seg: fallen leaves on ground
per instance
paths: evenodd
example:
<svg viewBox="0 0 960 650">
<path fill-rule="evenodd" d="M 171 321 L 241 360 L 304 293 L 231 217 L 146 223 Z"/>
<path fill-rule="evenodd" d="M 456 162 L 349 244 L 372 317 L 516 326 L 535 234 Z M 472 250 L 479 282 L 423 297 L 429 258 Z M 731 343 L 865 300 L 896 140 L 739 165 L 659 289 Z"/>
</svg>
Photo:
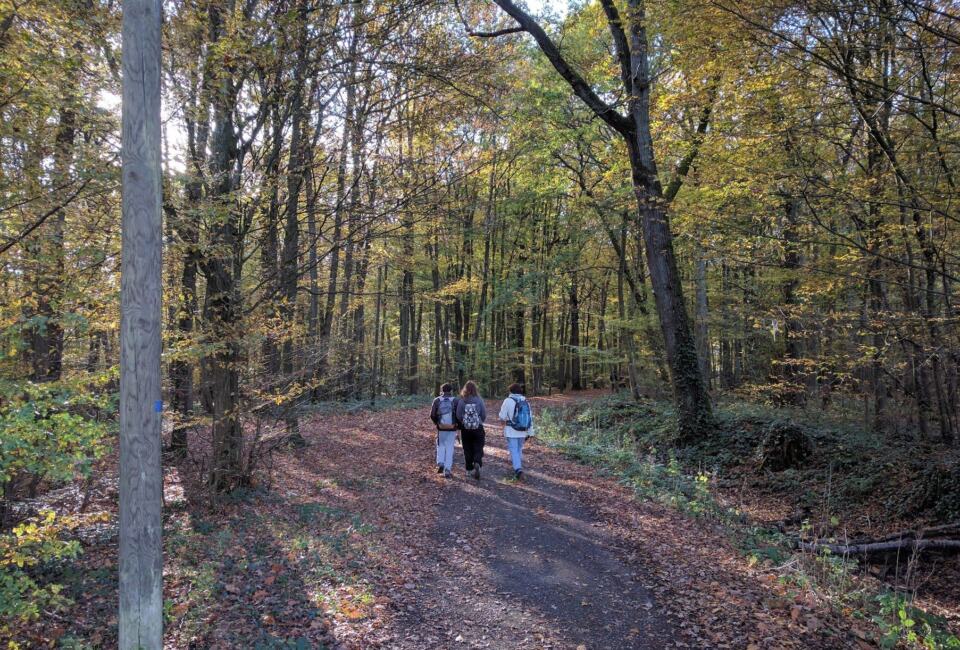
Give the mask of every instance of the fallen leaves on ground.
<svg viewBox="0 0 960 650">
<path fill-rule="evenodd" d="M 258 486 L 212 502 L 198 481 L 201 466 L 188 460 L 167 470 L 168 500 L 165 517 L 165 587 L 166 647 L 173 648 L 324 647 L 341 649 L 450 647 L 459 645 L 454 621 L 449 630 L 411 629 L 410 618 L 437 608 L 418 588 L 427 568 L 437 561 L 436 522 L 446 479 L 432 472 L 434 434 L 429 425 L 424 409 L 313 416 L 300 424 L 307 447 L 278 450 L 265 464 Z M 650 607 L 676 630 L 675 646 L 695 648 L 820 648 L 859 647 L 868 640 L 856 634 L 856 627 L 799 588 L 782 585 L 770 571 L 749 564 L 717 525 L 685 516 L 657 504 L 637 501 L 628 489 L 533 442 L 529 457 L 539 473 L 548 474 L 597 515 L 594 524 L 656 598 Z M 71 637 L 96 645 L 115 645 L 115 536 L 89 544 L 69 583 L 75 606 L 60 619 L 39 622 L 36 638 Z M 588 647 L 563 644 L 564 630 L 548 630 L 526 616 L 511 633 L 518 647 Z M 450 593 L 488 597 L 477 584 L 463 584 Z M 483 540 L 464 540 L 472 553 L 487 553 Z M 481 628 L 506 624 L 503 616 L 496 620 L 469 621 Z M 535 510 L 546 521 L 552 517 L 548 503 Z M 104 497 L 103 509 L 112 508 L 111 497 Z M 539 403 L 556 403 L 566 398 L 554 398 Z"/>
</svg>

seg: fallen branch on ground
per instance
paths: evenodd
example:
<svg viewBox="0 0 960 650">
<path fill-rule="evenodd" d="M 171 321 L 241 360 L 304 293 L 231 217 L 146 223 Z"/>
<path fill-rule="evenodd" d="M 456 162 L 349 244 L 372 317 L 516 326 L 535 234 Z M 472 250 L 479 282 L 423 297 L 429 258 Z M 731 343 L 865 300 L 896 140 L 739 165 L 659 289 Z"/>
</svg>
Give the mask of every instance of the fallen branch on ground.
<svg viewBox="0 0 960 650">
<path fill-rule="evenodd" d="M 904 538 L 893 541 L 886 541 L 852 544 L 844 544 L 813 542 L 799 542 L 798 547 L 802 550 L 815 552 L 825 550 L 837 555 L 864 555 L 888 553 L 903 551 L 917 552 L 934 551 L 955 552 L 960 551 L 960 540 L 948 539 L 926 539 Z"/>
<path fill-rule="evenodd" d="M 906 531 L 902 531 L 871 540 L 864 540 L 867 542 L 880 542 L 893 541 L 907 539 L 925 539 L 942 538 L 948 536 L 960 534 L 960 522 L 956 522 L 948 524 Z"/>
</svg>

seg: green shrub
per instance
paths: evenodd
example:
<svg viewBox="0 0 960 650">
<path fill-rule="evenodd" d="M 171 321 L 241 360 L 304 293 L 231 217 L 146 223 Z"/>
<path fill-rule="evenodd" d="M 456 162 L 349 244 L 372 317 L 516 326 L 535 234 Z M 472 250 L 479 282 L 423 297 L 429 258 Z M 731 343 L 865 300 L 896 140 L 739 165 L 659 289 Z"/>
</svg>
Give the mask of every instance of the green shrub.
<svg viewBox="0 0 960 650">
<path fill-rule="evenodd" d="M 27 382 L 0 382 L 0 503 L 15 497 L 11 492 L 14 479 L 28 475 L 32 481 L 65 481 L 89 474 L 93 462 L 105 453 L 105 441 L 108 431 L 107 423 L 100 419 L 113 410 L 109 398 L 93 396 L 85 387 L 62 382 L 42 384 Z"/>
<path fill-rule="evenodd" d="M 872 619 L 881 630 L 880 646 L 884 648 L 896 648 L 902 641 L 931 650 L 954 649 L 960 648 L 960 639 L 946 631 L 947 624 L 944 618 L 926 612 L 912 605 L 906 596 L 897 592 L 887 592 L 877 596 L 878 612 Z"/>
<path fill-rule="evenodd" d="M 44 383 L 0 381 L 0 513 L 7 513 L 9 504 L 22 496 L 26 484 L 32 491 L 43 485 L 48 486 L 89 476 L 95 461 L 105 453 L 110 420 L 113 410 L 112 398 L 94 396 L 97 387 L 88 375 L 85 384 L 75 381 Z M 75 557 L 80 551 L 78 542 L 61 540 L 62 533 L 76 525 L 76 520 L 57 516 L 54 512 L 47 510 L 8 529 L 0 529 L 0 637 L 10 638 L 22 624 L 38 617 L 42 610 L 59 607 L 66 603 L 59 586 L 44 579 L 43 571 L 52 564 Z"/>
<path fill-rule="evenodd" d="M 55 561 L 73 558 L 79 553 L 79 542 L 59 539 L 62 531 L 76 524 L 72 519 L 58 519 L 53 511 L 44 511 L 41 515 L 19 524 L 8 534 L 0 536 L 0 636 L 9 638 L 18 625 L 37 618 L 42 608 L 63 605 L 67 600 L 60 594 L 61 586 L 54 584 L 43 585 L 33 576 L 33 570 Z"/>
</svg>

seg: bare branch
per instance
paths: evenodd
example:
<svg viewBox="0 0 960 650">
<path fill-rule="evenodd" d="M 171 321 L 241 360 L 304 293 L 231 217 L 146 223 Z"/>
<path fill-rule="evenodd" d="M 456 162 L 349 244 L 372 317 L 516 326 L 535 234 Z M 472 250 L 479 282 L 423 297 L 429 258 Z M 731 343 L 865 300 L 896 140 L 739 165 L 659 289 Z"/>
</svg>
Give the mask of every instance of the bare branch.
<svg viewBox="0 0 960 650">
<path fill-rule="evenodd" d="M 494 31 L 469 31 L 468 33 L 470 36 L 482 38 L 493 38 L 505 35 L 523 32 L 527 31 L 521 27 L 512 27 L 510 28 L 506 28 Z"/>
<path fill-rule="evenodd" d="M 628 40 L 625 33 L 622 20 L 613 0 L 601 0 L 601 4 L 607 17 L 609 29 L 612 35 L 616 53 L 621 71 L 621 79 L 627 94 L 631 94 L 632 80 L 630 57 L 631 53 Z"/>
<path fill-rule="evenodd" d="M 16 235 L 4 242 L 0 243 L 0 254 L 4 253 L 16 245 L 21 242 L 50 218 L 69 205 L 72 201 L 76 199 L 85 188 L 91 182 L 92 178 L 88 178 L 73 192 L 62 202 L 51 208 L 40 216 L 32 223 Z"/>
<path fill-rule="evenodd" d="M 714 104 L 718 94 L 719 80 L 715 80 L 709 88 L 707 101 L 701 111 L 697 127 L 688 151 L 676 166 L 674 173 L 664 193 L 664 199 L 669 203 L 673 200 L 681 188 L 682 184 L 698 154 L 701 145 L 705 138 Z"/>
</svg>

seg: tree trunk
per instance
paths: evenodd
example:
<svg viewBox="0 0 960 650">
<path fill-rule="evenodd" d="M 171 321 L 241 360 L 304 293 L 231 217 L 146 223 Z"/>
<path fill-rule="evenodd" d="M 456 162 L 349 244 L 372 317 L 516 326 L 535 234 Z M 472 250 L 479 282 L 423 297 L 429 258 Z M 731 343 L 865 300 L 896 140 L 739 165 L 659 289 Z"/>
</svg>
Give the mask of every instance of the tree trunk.
<svg viewBox="0 0 960 650">
<path fill-rule="evenodd" d="M 343 247 L 342 234 L 344 219 L 344 204 L 346 197 L 347 162 L 351 137 L 351 130 L 344 127 L 339 155 L 337 177 L 336 204 L 334 208 L 334 224 L 327 292 L 320 332 L 320 345 L 317 374 L 323 381 L 330 363 L 331 340 L 337 291 L 341 248 Z M 350 57 L 347 81 L 348 88 L 344 119 L 344 124 L 354 124 L 356 93 L 352 90 L 356 80 L 358 44 L 359 38 L 355 27 L 350 39 Z"/>
<path fill-rule="evenodd" d="M 210 208 L 223 217 L 216 220 L 209 234 L 209 249 L 200 266 L 207 282 L 203 313 L 210 339 L 219 345 L 204 361 L 204 384 L 213 418 L 212 437 L 212 457 L 209 481 L 214 491 L 226 491 L 243 482 L 245 477 L 241 460 L 243 443 L 239 391 L 240 369 L 240 343 L 243 309 L 239 283 L 243 260 L 240 210 L 234 195 L 239 179 L 238 169 L 242 158 L 234 117 L 239 88 L 229 64 L 224 64 L 224 69 L 218 70 L 212 100 L 214 128 L 211 141 L 209 165 L 211 180 Z M 209 65 L 221 65 L 214 62 L 215 45 L 224 36 L 226 19 L 233 12 L 233 1 L 225 5 L 211 4 L 208 10 L 211 37 Z"/>
<path fill-rule="evenodd" d="M 583 387 L 581 373 L 580 348 L 580 313 L 578 287 L 578 280 L 575 273 L 572 278 L 569 293 L 570 324 L 568 344 L 570 369 L 570 377 L 572 390 L 581 390 Z"/>
<path fill-rule="evenodd" d="M 712 378 L 709 330 L 709 312 L 707 278 L 707 262 L 701 251 L 697 261 L 695 284 L 696 288 L 696 338 L 700 370 L 705 386 L 709 388 Z"/>
<path fill-rule="evenodd" d="M 299 274 L 300 244 L 299 203 L 307 157 L 303 135 L 304 123 L 309 110 L 309 102 L 304 101 L 308 60 L 307 25 L 307 4 L 305 0 L 301 0 L 298 6 L 300 31 L 298 42 L 297 61 L 294 73 L 294 85 L 290 111 L 292 119 L 287 170 L 287 189 L 283 246 L 280 262 L 280 287 L 282 298 L 280 312 L 286 331 L 282 347 L 282 369 L 286 382 L 292 381 L 294 372 L 294 327 L 296 312 Z M 305 442 L 299 431 L 299 423 L 295 408 L 292 404 L 287 410 L 285 421 L 292 443 L 303 446 Z"/>
<path fill-rule="evenodd" d="M 32 378 L 35 382 L 57 381 L 61 378 L 63 357 L 64 335 L 62 322 L 65 292 L 65 257 L 64 242 L 66 223 L 65 208 L 60 208 L 53 216 L 44 242 L 38 245 L 45 259 L 37 260 L 39 265 L 36 319 L 39 323 L 31 328 L 31 339 L 33 369 Z M 66 98 L 61 108 L 55 138 L 53 185 L 66 186 L 68 182 L 77 127 L 76 114 Z"/>
<path fill-rule="evenodd" d="M 685 304 L 674 252 L 672 235 L 654 156 L 649 110 L 650 90 L 644 0 L 630 0 L 630 57 L 633 91 L 630 103 L 630 113 L 635 129 L 627 143 L 629 152 L 634 189 L 638 204 L 644 239 L 648 269 L 664 340 L 667 360 L 670 367 L 681 441 L 691 442 L 711 428 L 713 421 L 710 400 L 701 374 L 695 342 Z"/>
</svg>

